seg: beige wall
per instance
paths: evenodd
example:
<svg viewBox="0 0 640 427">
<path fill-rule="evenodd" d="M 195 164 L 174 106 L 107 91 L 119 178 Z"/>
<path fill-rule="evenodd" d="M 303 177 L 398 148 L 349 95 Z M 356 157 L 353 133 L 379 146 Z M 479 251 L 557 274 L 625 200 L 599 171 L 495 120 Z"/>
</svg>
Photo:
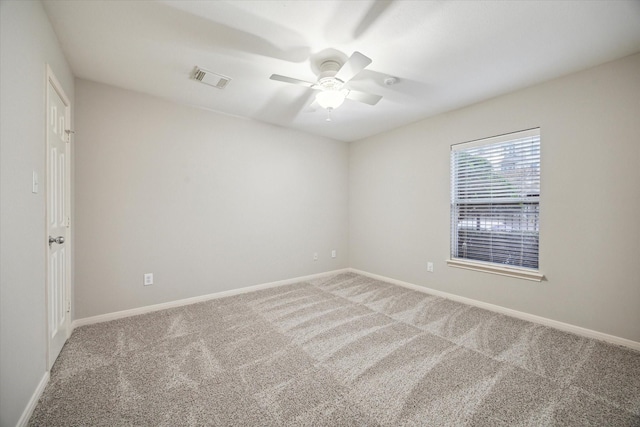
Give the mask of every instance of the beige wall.
<svg viewBox="0 0 640 427">
<path fill-rule="evenodd" d="M 640 120 L 640 53 L 630 57 L 465 108 L 351 144 L 350 149 L 350 264 L 355 268 L 633 340 L 640 341 Z M 548 280 L 538 283 L 447 267 L 445 261 L 449 256 L 449 151 L 452 144 L 529 128 L 541 127 L 542 171 L 540 266 Z M 427 273 L 427 261 L 434 261 L 435 273 Z"/>
<path fill-rule="evenodd" d="M 76 80 L 76 210 L 77 218 L 76 319 L 347 267 L 348 263 L 348 147 L 345 143 L 180 105 L 132 92 L 83 80 Z M 143 273 L 154 272 L 155 285 L 143 287 Z M 337 249 L 338 258 L 330 258 L 331 249 Z M 313 261 L 313 252 L 319 253 L 319 261 Z"/>
<path fill-rule="evenodd" d="M 0 254 L 0 426 L 15 426 L 46 371 L 45 266 L 45 120 L 46 64 L 48 63 L 73 103 L 74 87 L 73 77 L 40 2 L 30 1 L 1 1 L 0 6 Z M 32 171 L 39 173 L 40 189 L 39 194 L 31 194 Z"/>
</svg>

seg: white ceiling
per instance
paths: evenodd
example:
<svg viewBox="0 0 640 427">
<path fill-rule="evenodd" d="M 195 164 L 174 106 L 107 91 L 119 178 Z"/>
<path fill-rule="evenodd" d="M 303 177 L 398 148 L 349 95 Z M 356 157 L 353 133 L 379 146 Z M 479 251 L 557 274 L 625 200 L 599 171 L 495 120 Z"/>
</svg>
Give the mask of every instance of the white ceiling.
<svg viewBox="0 0 640 427">
<path fill-rule="evenodd" d="M 45 8 L 76 76 L 232 115 L 255 119 L 345 141 L 359 139 L 428 117 L 640 51 L 640 1 L 373 1 L 367 0 L 343 1 L 108 1 L 44 0 Z M 372 106 L 348 100 L 333 113 L 333 121 L 327 123 L 325 110 L 310 111 L 314 90 L 268 79 L 274 73 L 314 82 L 317 60 L 333 55 L 345 58 L 358 50 L 373 60 L 372 64 L 349 83 L 351 88 L 384 96 L 377 105 Z M 195 65 L 232 78 L 223 91 L 190 79 Z M 396 85 L 386 86 L 382 81 L 389 76 L 398 77 Z"/>
</svg>

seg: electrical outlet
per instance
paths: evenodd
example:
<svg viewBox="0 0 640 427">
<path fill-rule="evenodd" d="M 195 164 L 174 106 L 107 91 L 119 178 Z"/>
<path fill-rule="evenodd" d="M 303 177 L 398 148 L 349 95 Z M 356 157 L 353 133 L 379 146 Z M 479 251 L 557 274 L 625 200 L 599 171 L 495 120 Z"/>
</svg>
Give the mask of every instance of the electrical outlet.
<svg viewBox="0 0 640 427">
<path fill-rule="evenodd" d="M 332 258 L 336 258 L 336 250 L 332 250 L 331 255 Z"/>
<path fill-rule="evenodd" d="M 434 272 L 434 267 L 432 262 L 428 262 L 427 265 L 427 271 L 430 272 Z"/>
<path fill-rule="evenodd" d="M 313 256 L 313 260 L 316 261 L 318 260 L 318 253 L 316 252 L 314 252 Z"/>
<path fill-rule="evenodd" d="M 144 276 L 144 282 L 143 280 L 144 286 L 148 286 L 153 284 L 153 273 L 145 273 Z"/>
</svg>

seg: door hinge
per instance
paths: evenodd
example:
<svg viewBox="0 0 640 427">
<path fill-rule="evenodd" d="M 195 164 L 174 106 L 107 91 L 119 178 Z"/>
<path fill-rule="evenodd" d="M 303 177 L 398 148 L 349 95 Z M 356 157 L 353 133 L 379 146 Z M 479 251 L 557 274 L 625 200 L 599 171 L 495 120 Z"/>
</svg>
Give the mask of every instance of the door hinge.
<svg viewBox="0 0 640 427">
<path fill-rule="evenodd" d="M 66 220 L 66 227 L 69 228 L 70 228 L 71 220 L 70 222 L 70 217 L 68 216 Z"/>
<path fill-rule="evenodd" d="M 71 308 L 71 304 L 70 300 L 67 300 L 67 313 L 70 313 Z"/>
<path fill-rule="evenodd" d="M 66 142 L 69 143 L 70 143 L 71 138 L 71 134 L 75 134 L 75 131 L 68 129 L 64 131 L 66 132 L 67 138 Z"/>
</svg>

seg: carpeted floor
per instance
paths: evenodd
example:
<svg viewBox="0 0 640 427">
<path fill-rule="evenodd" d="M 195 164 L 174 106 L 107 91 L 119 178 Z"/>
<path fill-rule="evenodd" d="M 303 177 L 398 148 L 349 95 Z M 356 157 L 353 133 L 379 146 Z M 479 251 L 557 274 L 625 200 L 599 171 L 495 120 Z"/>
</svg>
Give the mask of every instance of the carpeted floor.
<svg viewBox="0 0 640 427">
<path fill-rule="evenodd" d="M 348 273 L 84 327 L 75 330 L 52 370 L 50 381 L 29 422 L 32 426 L 176 426 L 187 425 L 244 426 L 297 425 L 330 426 L 463 426 L 543 426 L 547 425 L 594 426 L 640 426 L 640 352 L 600 342 L 353 274 Z"/>
</svg>

